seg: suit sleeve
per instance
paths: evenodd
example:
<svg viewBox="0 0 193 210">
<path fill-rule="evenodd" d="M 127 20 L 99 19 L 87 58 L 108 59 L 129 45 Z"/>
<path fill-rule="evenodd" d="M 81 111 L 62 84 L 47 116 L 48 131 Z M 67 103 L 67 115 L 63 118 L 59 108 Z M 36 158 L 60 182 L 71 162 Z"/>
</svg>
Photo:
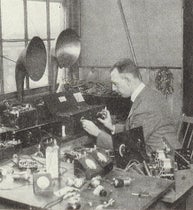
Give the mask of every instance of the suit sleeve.
<svg viewBox="0 0 193 210">
<path fill-rule="evenodd" d="M 113 147 L 112 136 L 104 131 L 101 131 L 98 136 L 97 139 L 97 146 L 102 147 L 106 149 L 113 149 Z M 125 129 L 125 124 L 123 124 L 119 123 L 121 124 L 116 124 L 115 127 L 115 133 L 119 133 L 124 131 Z"/>
<path fill-rule="evenodd" d="M 103 131 L 101 131 L 98 136 L 97 139 L 97 146 L 107 149 L 113 149 L 112 136 L 107 133 Z"/>
<path fill-rule="evenodd" d="M 125 131 L 125 124 L 123 124 L 119 123 L 121 124 L 116 124 L 115 127 L 115 133 L 119 133 Z"/>
<path fill-rule="evenodd" d="M 146 111 L 148 112 L 139 113 L 133 116 L 132 122 L 131 124 L 131 128 L 142 126 L 143 128 L 144 136 L 145 140 L 149 139 L 149 138 L 154 131 L 156 130 L 159 125 L 160 117 L 156 112 L 150 112 Z"/>
<path fill-rule="evenodd" d="M 178 140 L 177 139 L 176 132 L 173 123 L 168 119 L 167 121 L 166 116 L 162 116 L 160 113 L 151 111 L 147 112 L 141 113 L 136 114 L 133 118 L 132 123 L 132 128 L 134 127 L 143 126 L 144 138 L 146 143 L 153 151 L 157 148 L 162 148 L 164 147 L 163 142 L 159 140 L 163 137 L 165 137 L 170 144 L 171 144 L 172 148 L 181 148 L 181 146 Z"/>
</svg>

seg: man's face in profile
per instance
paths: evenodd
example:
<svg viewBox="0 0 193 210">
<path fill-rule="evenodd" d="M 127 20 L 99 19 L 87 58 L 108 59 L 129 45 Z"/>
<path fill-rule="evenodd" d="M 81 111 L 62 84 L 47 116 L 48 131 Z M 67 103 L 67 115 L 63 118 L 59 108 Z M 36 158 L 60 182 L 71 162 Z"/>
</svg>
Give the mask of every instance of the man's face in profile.
<svg viewBox="0 0 193 210">
<path fill-rule="evenodd" d="M 131 84 L 130 80 L 128 78 L 129 73 L 128 75 L 127 73 L 127 77 L 125 77 L 126 73 L 124 73 L 120 74 L 117 69 L 118 68 L 114 68 L 111 73 L 112 90 L 116 92 L 120 95 L 125 98 L 130 97 L 132 93 Z"/>
</svg>

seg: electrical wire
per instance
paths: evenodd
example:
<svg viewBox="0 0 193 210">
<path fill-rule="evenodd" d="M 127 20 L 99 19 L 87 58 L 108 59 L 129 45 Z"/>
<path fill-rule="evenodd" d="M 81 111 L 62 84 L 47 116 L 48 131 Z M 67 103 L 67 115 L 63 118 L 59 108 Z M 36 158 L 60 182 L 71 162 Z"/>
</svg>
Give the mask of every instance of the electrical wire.
<svg viewBox="0 0 193 210">
<path fill-rule="evenodd" d="M 48 203 L 44 206 L 43 205 L 43 209 L 51 208 L 53 206 L 63 201 L 63 196 L 62 196 L 57 199 Z"/>
<path fill-rule="evenodd" d="M 164 171 L 164 167 L 162 167 L 158 175 L 158 177 L 161 177 Z"/>
<path fill-rule="evenodd" d="M 176 154 L 181 158 L 189 165 L 190 163 L 186 158 L 182 156 L 179 152 L 175 151 L 175 155 Z"/>
<path fill-rule="evenodd" d="M 137 168 L 138 163 L 139 165 L 140 163 L 137 159 L 133 159 L 129 161 L 124 170 L 125 172 L 126 170 L 126 172 L 134 166 L 136 166 L 137 169 L 138 170 L 140 171 L 140 173 L 144 174 L 141 170 L 141 168 L 140 170 L 138 166 Z"/>
</svg>

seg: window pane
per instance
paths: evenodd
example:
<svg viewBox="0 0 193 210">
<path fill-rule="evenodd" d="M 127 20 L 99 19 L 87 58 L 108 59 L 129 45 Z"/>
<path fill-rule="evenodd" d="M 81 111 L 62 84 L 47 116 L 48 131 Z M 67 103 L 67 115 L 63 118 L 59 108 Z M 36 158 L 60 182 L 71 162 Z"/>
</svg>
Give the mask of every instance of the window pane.
<svg viewBox="0 0 193 210">
<path fill-rule="evenodd" d="M 63 11 L 61 3 L 50 3 L 50 22 L 51 34 L 51 38 L 55 38 L 58 37 L 58 36 L 64 27 L 64 20 L 65 22 L 63 15 Z"/>
<path fill-rule="evenodd" d="M 24 50 L 25 46 L 25 44 L 20 42 L 15 42 L 17 43 L 3 43 L 3 52 L 4 56 L 5 56 L 10 59 L 14 61 L 16 61 L 14 62 L 13 62 L 9 60 L 5 59 L 3 60 L 4 76 L 4 85 L 5 93 L 16 91 L 15 73 L 15 68 L 16 62 L 21 52 Z"/>
<path fill-rule="evenodd" d="M 28 32 L 29 38 L 32 38 L 34 36 L 38 36 L 42 38 L 46 38 L 47 36 L 47 29 L 46 10 L 46 3 L 44 2 L 28 1 L 27 5 L 28 15 Z"/>
<path fill-rule="evenodd" d="M 2 35 L 4 39 L 13 39 L 24 38 L 24 15 L 23 0 L 3 0 L 1 1 L 2 21 Z"/>
<path fill-rule="evenodd" d="M 47 58 L 47 63 L 45 71 L 43 76 L 42 77 L 39 81 L 34 81 L 30 79 L 29 82 L 30 80 L 30 88 L 34 88 L 46 86 L 48 85 L 48 60 Z M 44 42 L 46 48 L 46 52 L 48 52 L 47 47 L 47 42 Z"/>
<path fill-rule="evenodd" d="M 55 48 L 55 39 L 53 42 L 53 40 L 49 43 L 51 43 L 51 49 L 54 48 Z"/>
</svg>

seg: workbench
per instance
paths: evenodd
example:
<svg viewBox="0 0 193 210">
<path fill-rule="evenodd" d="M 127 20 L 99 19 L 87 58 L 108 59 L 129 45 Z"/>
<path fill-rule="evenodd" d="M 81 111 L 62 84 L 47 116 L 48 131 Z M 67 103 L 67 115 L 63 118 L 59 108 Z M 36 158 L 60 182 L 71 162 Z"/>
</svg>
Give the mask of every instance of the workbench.
<svg viewBox="0 0 193 210">
<path fill-rule="evenodd" d="M 102 184 L 107 191 L 107 196 L 103 197 L 97 196 L 93 194 L 93 190 L 88 187 L 88 182 L 87 180 L 81 189 L 80 187 L 80 197 L 81 209 L 94 209 L 105 201 L 107 201 L 112 198 L 115 200 L 114 205 L 106 209 L 122 209 L 133 210 L 142 210 L 150 208 L 162 199 L 163 196 L 174 186 L 174 182 L 170 180 L 156 178 L 145 176 L 130 172 L 126 172 L 121 169 L 115 168 L 102 179 Z M 63 210 L 67 207 L 68 201 L 67 199 L 62 199 L 54 194 L 46 195 L 35 195 L 33 191 L 33 183 L 29 182 L 23 182 L 11 181 L 5 178 L 0 184 L 0 198 L 8 201 L 13 202 L 24 205 L 24 206 L 36 209 L 44 209 Z M 66 185 L 66 181 L 68 177 L 73 177 L 73 164 L 60 161 L 61 175 L 59 179 L 53 180 L 53 191 L 55 192 L 65 187 Z M 90 142 L 87 137 L 83 136 L 67 143 L 64 143 L 62 149 L 61 147 L 61 152 L 76 146 L 81 146 Z M 134 179 L 129 186 L 125 186 L 121 188 L 115 188 L 111 183 L 114 177 L 124 179 L 130 177 Z M 10 167 L 13 163 L 10 159 L 0 164 L 0 168 L 5 167 Z M 148 196 L 143 197 L 139 195 L 144 194 L 144 193 L 148 195 Z"/>
<path fill-rule="evenodd" d="M 83 186 L 83 189 L 80 189 L 81 201 L 81 209 L 92 209 L 96 207 L 105 201 L 107 201 L 112 197 L 115 201 L 113 208 L 116 209 L 121 209 L 142 210 L 146 209 L 161 198 L 173 185 L 172 181 L 154 178 L 126 173 L 117 169 L 115 169 L 102 179 L 102 184 L 107 191 L 107 196 L 103 197 L 97 196 L 93 194 L 93 189 L 88 188 Z M 31 183 L 26 182 L 14 182 L 10 183 L 9 180 L 4 180 L 1 184 L 0 197 L 9 200 L 29 206 L 37 208 L 49 209 L 58 210 L 64 210 L 67 205 L 67 200 L 63 200 L 59 197 L 57 197 L 53 194 L 48 196 L 40 195 L 35 195 L 33 191 L 33 187 Z M 73 176 L 72 171 L 73 169 L 68 166 L 68 164 L 63 163 L 61 166 L 67 168 L 67 172 L 57 180 L 54 183 L 54 192 L 65 187 L 66 179 Z M 114 177 L 124 178 L 128 178 L 128 176 L 134 179 L 130 186 L 125 186 L 121 188 L 115 188 L 111 185 L 109 181 Z M 145 193 L 149 196 L 143 197 L 138 196 L 142 193 Z"/>
<path fill-rule="evenodd" d="M 186 210 L 193 210 L 193 169 L 191 168 L 192 169 L 180 170 L 176 171 L 175 174 L 175 183 L 174 188 L 172 188 L 163 196 L 162 201 L 167 204 L 168 208 L 165 207 L 165 210 L 173 208 L 173 209 Z"/>
<path fill-rule="evenodd" d="M 172 187 L 173 183 L 172 181 L 143 176 L 134 174 L 129 174 L 119 169 L 114 168 L 111 172 L 104 177 L 102 182 L 108 193 L 106 197 L 97 196 L 93 194 L 93 189 L 86 188 L 87 182 L 83 187 L 83 189 L 80 189 L 81 201 L 81 209 L 92 209 L 111 198 L 115 199 L 115 204 L 114 202 L 113 208 L 118 209 L 124 209 L 141 210 L 146 209 L 155 202 L 159 199 Z M 62 200 L 53 194 L 47 196 L 41 195 L 35 195 L 33 191 L 33 184 L 30 182 L 26 182 L 24 181 L 20 182 L 11 180 L 7 177 L 1 182 L 0 193 L 0 198 L 1 198 L 35 208 L 49 208 L 58 210 L 63 209 L 67 206 L 67 200 Z M 73 176 L 73 164 L 68 163 L 61 161 L 60 163 L 61 171 L 61 175 L 59 179 L 53 181 L 54 193 L 60 189 L 65 187 L 66 179 Z M 121 188 L 116 188 L 110 183 L 113 177 L 129 178 L 128 176 L 134 179 L 130 186 Z M 70 147 L 72 145 L 74 146 L 84 144 L 86 141 L 85 137 L 81 137 L 74 142 L 68 142 L 64 147 L 65 149 Z M 4 167 L 12 167 L 13 163 L 10 159 L 1 164 L 1 168 Z M 147 197 L 141 197 L 137 195 L 144 192 L 149 194 Z M 87 205 L 90 204 L 92 203 L 92 206 Z M 61 170 L 66 169 L 63 171 Z"/>
</svg>

